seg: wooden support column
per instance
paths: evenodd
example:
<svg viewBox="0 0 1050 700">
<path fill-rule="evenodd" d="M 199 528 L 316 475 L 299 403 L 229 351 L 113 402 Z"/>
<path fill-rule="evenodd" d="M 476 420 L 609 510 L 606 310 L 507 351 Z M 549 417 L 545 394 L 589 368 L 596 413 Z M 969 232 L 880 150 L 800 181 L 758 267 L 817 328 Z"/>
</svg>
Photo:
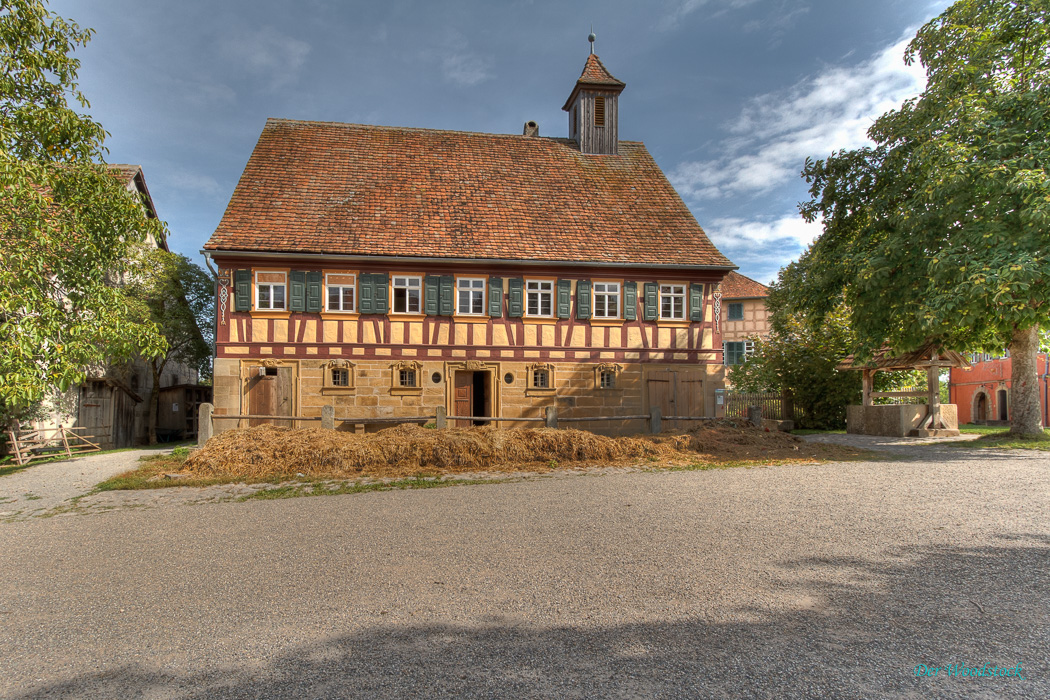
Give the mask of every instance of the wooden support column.
<svg viewBox="0 0 1050 700">
<path fill-rule="evenodd" d="M 868 369 L 864 369 L 862 372 L 862 405 L 868 407 L 872 405 L 871 395 L 872 391 L 874 370 Z"/>
</svg>

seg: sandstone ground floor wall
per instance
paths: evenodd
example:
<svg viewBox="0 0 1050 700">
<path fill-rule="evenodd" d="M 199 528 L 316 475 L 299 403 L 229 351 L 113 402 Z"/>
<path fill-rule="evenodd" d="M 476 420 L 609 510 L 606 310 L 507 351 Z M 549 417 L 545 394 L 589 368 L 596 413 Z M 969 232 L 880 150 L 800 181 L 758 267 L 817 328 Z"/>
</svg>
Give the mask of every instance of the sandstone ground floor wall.
<svg viewBox="0 0 1050 700">
<path fill-rule="evenodd" d="M 375 418 L 411 420 L 433 415 L 442 406 L 449 416 L 459 415 L 456 407 L 463 407 L 464 377 L 478 377 L 472 387 L 477 394 L 473 415 L 508 418 L 523 417 L 541 418 L 549 406 L 556 406 L 559 419 L 647 414 L 655 402 L 663 402 L 662 415 L 714 415 L 715 389 L 723 387 L 724 367 L 714 364 L 701 365 L 621 363 L 537 363 L 472 360 L 455 361 L 323 360 L 240 359 L 216 358 L 214 368 L 215 432 L 248 425 L 246 420 L 221 420 L 223 415 L 248 415 L 253 384 L 267 371 L 292 376 L 287 416 L 319 417 L 324 406 L 334 406 L 337 428 L 346 430 L 384 427 L 368 421 Z M 571 422 L 562 426 L 616 434 L 645 431 L 647 424 L 641 420 Z M 414 387 L 399 386 L 400 371 L 412 371 L 417 381 Z M 533 373 L 538 370 L 548 372 L 549 387 L 533 386 Z M 345 371 L 349 386 L 334 386 L 331 380 L 332 370 Z M 501 422 L 502 427 L 537 426 L 527 422 Z M 612 386 L 602 387 L 602 371 L 613 376 Z M 670 424 L 683 428 L 685 422 Z"/>
</svg>

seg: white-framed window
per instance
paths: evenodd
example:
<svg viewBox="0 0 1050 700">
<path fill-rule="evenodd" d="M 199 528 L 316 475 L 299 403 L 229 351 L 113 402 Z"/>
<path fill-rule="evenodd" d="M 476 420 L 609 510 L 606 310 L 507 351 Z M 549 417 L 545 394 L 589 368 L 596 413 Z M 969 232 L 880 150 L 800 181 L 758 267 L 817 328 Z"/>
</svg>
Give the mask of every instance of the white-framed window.
<svg viewBox="0 0 1050 700">
<path fill-rule="evenodd" d="M 527 280 L 526 285 L 526 314 L 530 316 L 551 317 L 554 312 L 554 282 L 549 280 Z"/>
<path fill-rule="evenodd" d="M 350 312 L 354 311 L 356 302 L 356 276 L 352 274 L 330 273 L 326 275 L 327 303 L 327 311 Z"/>
<path fill-rule="evenodd" d="M 616 373 L 611 370 L 601 370 L 599 376 L 599 388 L 604 389 L 612 389 L 616 387 Z"/>
<path fill-rule="evenodd" d="M 661 284 L 659 288 L 660 306 L 660 318 L 664 320 L 684 320 L 686 317 L 685 313 L 686 305 L 686 285 L 682 284 Z"/>
<path fill-rule="evenodd" d="M 257 271 L 255 275 L 256 297 L 256 310 L 277 310 L 282 311 L 286 309 L 287 272 L 279 272 Z"/>
<path fill-rule="evenodd" d="M 481 278 L 458 278 L 457 283 L 457 309 L 459 315 L 482 315 L 485 310 L 485 280 Z"/>
<path fill-rule="evenodd" d="M 534 368 L 532 371 L 532 388 L 541 389 L 546 389 L 551 387 L 550 370 L 545 368 Z"/>
<path fill-rule="evenodd" d="M 593 287 L 593 318 L 600 318 L 615 319 L 620 317 L 620 298 L 621 284 L 613 282 L 594 282 Z"/>
<path fill-rule="evenodd" d="M 393 313 L 408 313 L 417 314 L 421 312 L 422 278 L 417 276 L 393 276 Z"/>
<path fill-rule="evenodd" d="M 734 302 L 728 304 L 727 316 L 727 320 L 732 321 L 740 321 L 744 319 L 743 304 L 742 302 Z"/>
<path fill-rule="evenodd" d="M 743 363 L 746 357 L 752 353 L 754 348 L 754 343 L 750 340 L 744 341 L 728 341 L 724 343 L 724 365 L 735 365 Z"/>
<path fill-rule="evenodd" d="M 414 369 L 400 369 L 398 378 L 399 380 L 399 386 L 403 388 L 415 388 L 419 386 L 417 379 L 417 371 Z"/>
</svg>

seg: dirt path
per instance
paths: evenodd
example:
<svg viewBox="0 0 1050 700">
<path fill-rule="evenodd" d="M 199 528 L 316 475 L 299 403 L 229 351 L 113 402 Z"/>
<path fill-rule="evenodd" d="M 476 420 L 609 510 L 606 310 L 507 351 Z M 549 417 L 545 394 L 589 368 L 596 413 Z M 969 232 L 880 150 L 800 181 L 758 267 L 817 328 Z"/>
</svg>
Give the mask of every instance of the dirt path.
<svg viewBox="0 0 1050 700">
<path fill-rule="evenodd" d="M 19 520 L 41 515 L 61 506 L 68 505 L 70 500 L 88 492 L 97 484 L 111 477 L 135 468 L 142 456 L 167 453 L 170 449 L 142 449 L 81 457 L 76 459 L 33 465 L 19 472 L 0 477 L 0 520 Z"/>
</svg>

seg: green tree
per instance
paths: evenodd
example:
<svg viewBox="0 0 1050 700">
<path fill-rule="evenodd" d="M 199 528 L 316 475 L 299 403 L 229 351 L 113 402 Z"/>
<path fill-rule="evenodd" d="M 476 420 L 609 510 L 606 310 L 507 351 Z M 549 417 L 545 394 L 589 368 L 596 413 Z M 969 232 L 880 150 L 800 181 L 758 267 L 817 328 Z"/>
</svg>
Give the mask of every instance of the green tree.
<svg viewBox="0 0 1050 700">
<path fill-rule="evenodd" d="M 1041 433 L 1035 362 L 1040 325 L 1047 325 L 1050 307 L 1050 4 L 1045 0 L 961 0 L 921 28 L 906 52 L 907 61 L 920 60 L 927 72 L 927 86 L 921 95 L 879 118 L 868 132 L 874 147 L 835 153 L 825 160 L 808 161 L 802 174 L 811 185 L 812 199 L 799 206 L 807 221 L 823 220 L 824 231 L 799 262 L 798 281 L 791 293 L 792 308 L 806 309 L 814 325 L 845 303 L 863 357 L 886 343 L 899 352 L 914 349 L 931 338 L 949 349 L 998 350 L 1008 346 L 1013 360 L 1012 433 Z"/>
<path fill-rule="evenodd" d="M 211 342 L 211 318 L 214 312 L 214 283 L 209 274 L 185 256 L 150 247 L 139 250 L 129 274 L 128 291 L 143 322 L 150 322 L 158 328 L 166 341 L 167 351 L 145 359 L 152 376 L 152 389 L 149 397 L 148 432 L 150 444 L 156 444 L 161 377 L 166 369 L 173 363 L 185 364 L 196 368 L 201 376 L 210 376 Z"/>
<path fill-rule="evenodd" d="M 163 237 L 163 224 L 147 218 L 141 201 L 103 162 L 105 132 L 99 124 L 74 109 L 69 100 L 83 108 L 90 106 L 76 84 L 79 62 L 70 55 L 89 40 L 91 32 L 50 13 L 38 0 L 0 0 L 0 248 L 5 256 L 0 271 L 0 397 L 0 402 L 10 411 L 33 406 L 57 386 L 61 391 L 83 380 L 88 368 L 137 354 L 148 356 L 163 351 L 164 342 L 153 323 L 138 321 L 121 283 L 131 248 L 149 235 Z"/>
</svg>

